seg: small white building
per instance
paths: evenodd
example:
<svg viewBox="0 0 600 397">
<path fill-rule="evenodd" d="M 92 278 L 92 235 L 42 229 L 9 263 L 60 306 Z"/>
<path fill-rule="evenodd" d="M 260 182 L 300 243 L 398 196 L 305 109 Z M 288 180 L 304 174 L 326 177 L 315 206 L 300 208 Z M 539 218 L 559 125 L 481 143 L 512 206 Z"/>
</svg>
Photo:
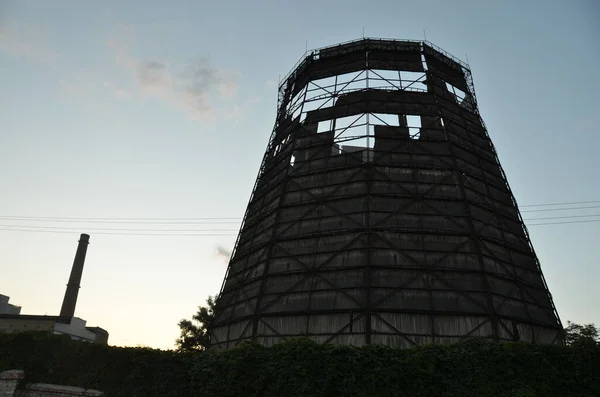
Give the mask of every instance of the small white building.
<svg viewBox="0 0 600 397">
<path fill-rule="evenodd" d="M 106 343 L 108 338 L 108 333 L 100 327 L 86 327 L 86 321 L 76 317 L 72 317 L 70 323 L 68 324 L 56 322 L 53 329 L 54 334 L 68 334 L 72 339 L 90 342 L 102 343 Z M 106 341 L 101 341 L 105 333 Z"/>
<path fill-rule="evenodd" d="M 107 344 L 109 335 L 107 331 L 99 327 L 88 327 L 85 320 L 75 317 L 20 314 L 22 307 L 9 304 L 9 297 L 4 295 L 0 295 L 0 333 L 13 333 L 33 331 L 42 332 L 47 332 L 55 334 L 64 334 L 69 335 L 72 339 L 77 340 L 100 344 Z"/>
</svg>

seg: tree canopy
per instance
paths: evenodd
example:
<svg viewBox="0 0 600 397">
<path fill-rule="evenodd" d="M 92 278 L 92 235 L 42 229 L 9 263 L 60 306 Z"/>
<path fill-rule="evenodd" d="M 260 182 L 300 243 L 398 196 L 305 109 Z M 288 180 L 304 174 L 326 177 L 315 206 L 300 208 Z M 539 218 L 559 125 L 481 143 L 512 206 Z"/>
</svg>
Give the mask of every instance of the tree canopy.
<svg viewBox="0 0 600 397">
<path fill-rule="evenodd" d="M 197 313 L 193 315 L 191 320 L 185 319 L 180 320 L 178 324 L 180 331 L 180 336 L 176 341 L 176 346 L 178 351 L 195 351 L 207 349 L 210 345 L 210 341 L 211 337 L 209 325 L 214 317 L 214 310 L 217 298 L 212 296 L 209 296 L 206 302 L 206 306 L 199 306 Z"/>
<path fill-rule="evenodd" d="M 565 330 L 565 344 L 572 347 L 589 348 L 600 346 L 599 330 L 592 324 L 581 325 L 568 321 Z"/>
<path fill-rule="evenodd" d="M 179 321 L 178 325 L 180 329 L 180 336 L 176 341 L 176 347 L 177 351 L 199 351 L 206 350 L 210 345 L 211 336 L 209 327 L 215 315 L 215 307 L 217 300 L 217 296 L 209 296 L 206 301 L 206 306 L 199 306 L 197 312 L 193 315 L 191 320 L 183 319 Z M 579 325 L 568 320 L 567 325 L 564 329 L 564 341 L 567 346 L 581 348 L 591 348 L 600 347 L 600 338 L 599 331 L 594 324 Z"/>
</svg>

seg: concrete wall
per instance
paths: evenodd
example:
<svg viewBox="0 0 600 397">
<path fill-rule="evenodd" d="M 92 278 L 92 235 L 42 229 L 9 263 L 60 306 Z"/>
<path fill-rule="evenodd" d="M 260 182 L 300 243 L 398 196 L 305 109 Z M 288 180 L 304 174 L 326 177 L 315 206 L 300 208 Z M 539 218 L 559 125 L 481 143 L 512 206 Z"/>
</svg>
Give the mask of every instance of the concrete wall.
<svg viewBox="0 0 600 397">
<path fill-rule="evenodd" d="M 34 384 L 27 384 L 22 390 L 16 390 L 18 384 L 24 377 L 24 372 L 19 370 L 13 370 L 0 373 L 0 397 L 55 397 L 92 396 L 96 397 L 103 396 L 103 393 L 97 390 L 68 386 L 38 383 Z"/>
<path fill-rule="evenodd" d="M 11 370 L 0 373 L 0 397 L 13 397 L 16 388 L 20 380 L 23 379 L 24 375 L 23 371 L 17 370 Z"/>
<path fill-rule="evenodd" d="M 54 317 L 50 317 L 47 319 L 39 318 L 41 319 L 17 318 L 0 318 L 0 332 L 5 333 L 12 333 L 30 331 L 52 331 L 54 327 L 55 321 Z"/>
<path fill-rule="evenodd" d="M 86 327 L 86 321 L 77 317 L 69 318 L 54 316 L 22 315 L 4 315 L 0 314 L 0 333 L 14 333 L 31 331 L 46 332 L 50 332 L 56 334 L 65 334 L 76 340 L 101 344 L 107 344 L 109 335 L 107 331 L 99 327 Z"/>
</svg>

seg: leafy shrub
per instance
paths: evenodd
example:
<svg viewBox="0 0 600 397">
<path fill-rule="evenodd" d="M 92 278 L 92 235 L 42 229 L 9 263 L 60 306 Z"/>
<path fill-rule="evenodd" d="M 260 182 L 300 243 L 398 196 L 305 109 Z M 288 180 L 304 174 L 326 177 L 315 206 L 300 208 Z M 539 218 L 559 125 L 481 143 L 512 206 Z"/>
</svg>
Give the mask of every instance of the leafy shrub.
<svg viewBox="0 0 600 397">
<path fill-rule="evenodd" d="M 577 397 L 600 396 L 600 349 L 584 349 L 554 346 L 540 346 L 521 343 L 499 343 L 477 339 L 446 346 L 423 346 L 403 350 L 380 346 L 353 347 L 349 346 L 321 345 L 306 339 L 293 339 L 269 348 L 253 343 L 247 343 L 226 351 L 210 351 L 187 353 L 140 348 L 124 348 L 95 345 L 73 341 L 67 337 L 33 333 L 0 335 L 0 370 L 21 369 L 26 370 L 26 381 L 62 384 L 102 390 L 107 397 L 276 396 L 297 397 L 341 396 L 372 397 L 377 396 L 498 397 L 570 396 Z"/>
</svg>

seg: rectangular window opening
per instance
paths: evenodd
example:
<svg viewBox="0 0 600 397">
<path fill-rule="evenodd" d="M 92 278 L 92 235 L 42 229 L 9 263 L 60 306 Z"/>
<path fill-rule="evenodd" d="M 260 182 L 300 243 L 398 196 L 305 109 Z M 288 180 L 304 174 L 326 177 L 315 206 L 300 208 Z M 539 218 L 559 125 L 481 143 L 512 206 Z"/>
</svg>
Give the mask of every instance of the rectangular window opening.
<svg viewBox="0 0 600 397">
<path fill-rule="evenodd" d="M 466 93 L 447 82 L 446 81 L 446 86 L 449 92 L 453 94 L 457 102 L 460 103 L 465 99 Z"/>
<path fill-rule="evenodd" d="M 360 126 L 366 124 L 365 114 L 359 114 L 355 115 L 337 118 L 335 121 L 335 130 L 340 131 L 347 128 L 352 128 Z"/>
<path fill-rule="evenodd" d="M 350 153 L 364 150 L 368 148 L 373 148 L 375 141 L 373 137 L 368 138 L 366 137 L 356 138 L 351 140 L 347 140 L 340 144 L 340 149 L 341 153 Z"/>
<path fill-rule="evenodd" d="M 329 97 L 327 98 L 319 99 L 315 99 L 307 98 L 304 104 L 303 108 L 303 112 L 307 112 L 309 111 L 316 110 L 328 107 L 334 106 L 334 97 Z"/>
<path fill-rule="evenodd" d="M 299 104 L 303 101 L 305 97 L 306 87 L 302 89 L 302 90 L 292 97 L 288 103 L 289 107 L 293 107 L 298 105 Z"/>
<path fill-rule="evenodd" d="M 366 78 L 366 74 L 364 70 L 363 71 L 353 72 L 342 74 L 337 76 L 337 79 L 338 89 L 349 82 L 356 81 Z"/>
<path fill-rule="evenodd" d="M 297 106 L 293 109 L 292 116 L 292 120 L 296 119 L 301 113 L 302 108 L 301 106 Z M 303 120 L 302 116 L 300 121 L 304 121 Z M 305 113 L 304 114 L 305 116 Z"/>
<path fill-rule="evenodd" d="M 303 123 L 306 118 L 307 113 L 305 112 L 303 112 L 300 117 L 300 123 Z"/>
<path fill-rule="evenodd" d="M 421 123 L 421 117 L 416 115 L 406 115 L 407 125 L 409 128 L 409 135 L 411 139 L 419 139 L 420 135 Z"/>
<path fill-rule="evenodd" d="M 394 126 L 396 127 L 400 126 L 400 119 L 398 114 L 391 114 L 371 113 L 369 120 L 369 124 L 376 125 Z"/>
<path fill-rule="evenodd" d="M 336 81 L 336 76 L 331 76 L 333 77 L 328 77 L 316 80 L 311 81 L 308 86 L 308 92 L 312 92 L 320 90 L 335 91 Z"/>
<path fill-rule="evenodd" d="M 287 114 L 291 114 L 292 115 L 292 119 L 295 119 L 300 113 L 302 105 L 302 101 L 304 100 L 305 92 L 306 88 L 304 88 L 291 99 L 288 103 L 286 108 Z"/>
<path fill-rule="evenodd" d="M 323 120 L 325 121 L 320 121 L 318 122 L 317 131 L 319 133 L 330 131 L 331 131 L 333 127 L 333 123 L 332 120 Z"/>
<path fill-rule="evenodd" d="M 400 71 L 402 89 L 409 91 L 426 91 L 426 74 L 422 72 Z"/>
<path fill-rule="evenodd" d="M 347 142 L 363 139 L 368 135 L 366 113 L 357 115 L 335 119 L 335 141 L 341 145 L 351 145 Z"/>
<path fill-rule="evenodd" d="M 402 87 L 399 71 L 395 70 L 390 70 L 374 69 L 369 71 L 369 87 L 379 89 L 401 89 Z"/>
<path fill-rule="evenodd" d="M 339 93 L 348 92 L 362 90 L 367 88 L 367 79 L 363 77 L 361 77 L 356 80 L 342 84 L 338 86 Z"/>
</svg>

